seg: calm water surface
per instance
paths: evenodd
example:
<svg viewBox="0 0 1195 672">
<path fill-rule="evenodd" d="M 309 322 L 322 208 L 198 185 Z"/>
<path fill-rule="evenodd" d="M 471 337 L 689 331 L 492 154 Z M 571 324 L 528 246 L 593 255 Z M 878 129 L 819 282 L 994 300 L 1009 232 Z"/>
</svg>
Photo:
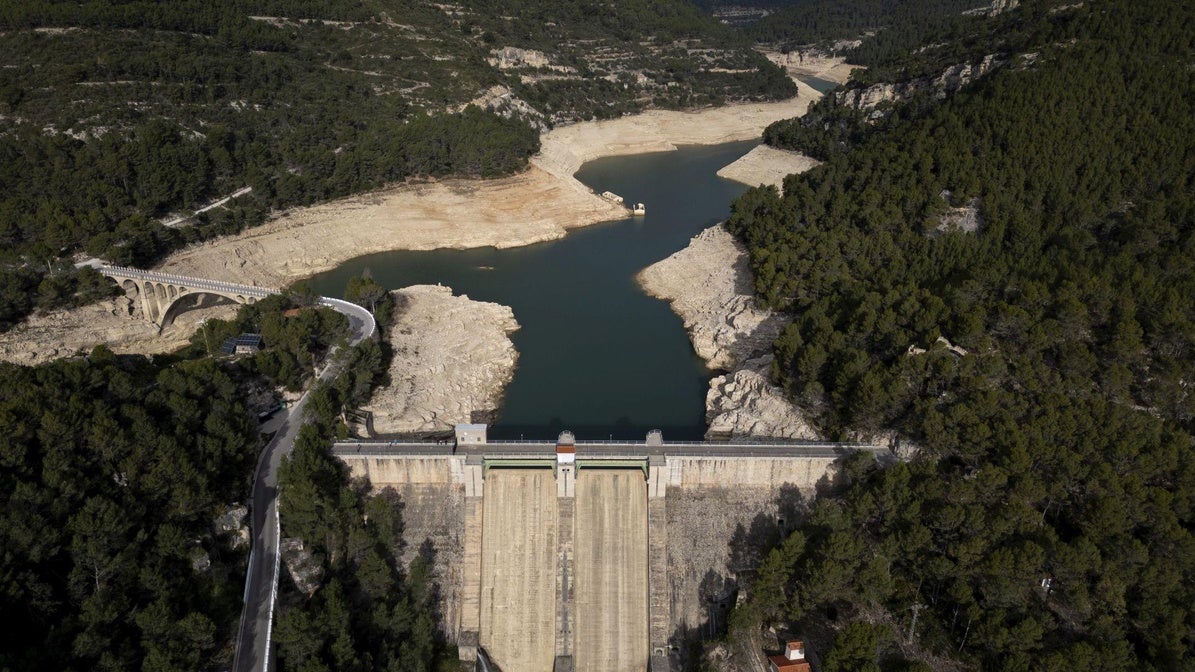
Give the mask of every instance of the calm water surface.
<svg viewBox="0 0 1195 672">
<path fill-rule="evenodd" d="M 836 82 L 808 75 L 796 75 L 797 79 L 819 92 L 823 94 L 840 85 Z"/>
<path fill-rule="evenodd" d="M 579 438 L 642 439 L 648 429 L 661 428 L 668 440 L 699 439 L 705 431 L 704 400 L 710 374 L 694 353 L 680 320 L 664 302 L 645 296 L 633 279 L 641 269 L 685 247 L 692 236 L 728 216 L 730 202 L 746 187 L 715 176 L 716 171 L 752 149 L 753 141 L 654 154 L 602 159 L 586 164 L 576 177 L 599 193 L 610 189 L 630 202 L 643 201 L 648 215 L 580 229 L 557 241 L 507 250 L 488 248 L 461 251 L 391 252 L 360 257 L 313 279 L 312 284 L 322 295 L 341 296 L 349 278 L 368 269 L 376 280 L 391 289 L 417 284 L 443 284 L 468 297 L 510 306 L 521 328 L 511 336 L 520 358 L 513 380 L 508 387 L 499 422 L 489 432 L 495 438 L 553 439 L 561 429 L 572 429 Z"/>
</svg>

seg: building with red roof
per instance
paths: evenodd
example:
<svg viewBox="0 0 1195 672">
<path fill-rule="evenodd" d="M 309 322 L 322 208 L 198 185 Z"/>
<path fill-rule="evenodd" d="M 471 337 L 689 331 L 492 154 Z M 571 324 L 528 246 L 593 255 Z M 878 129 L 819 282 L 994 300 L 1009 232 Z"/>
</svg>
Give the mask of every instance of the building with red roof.
<svg viewBox="0 0 1195 672">
<path fill-rule="evenodd" d="M 785 652 L 781 655 L 769 656 L 769 672 L 811 672 L 811 665 L 805 658 L 803 642 L 798 640 L 791 640 L 786 643 Z"/>
</svg>

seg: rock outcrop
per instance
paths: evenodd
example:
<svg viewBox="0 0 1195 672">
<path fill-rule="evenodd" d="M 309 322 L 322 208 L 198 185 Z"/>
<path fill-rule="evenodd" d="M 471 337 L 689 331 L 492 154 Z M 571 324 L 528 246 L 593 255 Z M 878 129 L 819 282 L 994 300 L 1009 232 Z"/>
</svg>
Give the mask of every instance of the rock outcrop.
<svg viewBox="0 0 1195 672">
<path fill-rule="evenodd" d="M 711 381 L 706 402 L 709 439 L 724 439 L 744 437 L 767 437 L 781 439 L 806 439 L 818 437 L 817 431 L 808 422 L 803 413 L 784 396 L 783 391 L 768 380 L 766 367 L 753 367 L 750 363 L 747 367 L 716 377 Z M 770 366 L 771 358 L 770 354 L 764 363 Z"/>
<path fill-rule="evenodd" d="M 731 234 L 720 226 L 714 226 L 694 237 L 686 248 L 643 270 L 636 279 L 650 295 L 669 301 L 673 310 L 682 318 L 697 354 L 713 369 L 728 371 L 769 350 L 772 342 L 784 325 L 784 317 L 756 307 L 752 298 L 750 278 L 745 252 Z"/>
<path fill-rule="evenodd" d="M 299 592 L 309 597 L 319 589 L 323 576 L 322 561 L 306 549 L 302 540 L 295 538 L 284 538 L 280 540 L 279 549 L 282 562 Z"/>
<path fill-rule="evenodd" d="M 696 352 L 712 368 L 729 373 L 712 379 L 706 402 L 708 439 L 755 438 L 813 439 L 819 438 L 799 409 L 784 397 L 783 391 L 767 381 L 772 361 L 771 345 L 788 320 L 786 316 L 756 307 L 753 300 L 746 251 L 724 228 L 715 226 L 694 237 L 686 248 L 640 272 L 638 282 L 649 294 L 669 301 L 672 308 L 683 320 Z"/>
<path fill-rule="evenodd" d="M 508 336 L 519 328 L 511 309 L 497 304 L 470 300 L 467 296 L 454 296 L 450 287 L 423 285 L 396 290 L 397 316 L 387 335 L 394 352 L 390 368 L 391 384 L 377 391 L 366 409 L 372 412 L 374 431 L 380 433 L 425 433 L 447 431 L 460 422 L 491 422 L 496 416 L 505 386 L 512 378 L 518 354 Z"/>
<path fill-rule="evenodd" d="M 495 85 L 488 89 L 480 95 L 469 102 L 455 109 L 459 112 L 471 105 L 490 111 L 505 118 L 514 118 L 523 120 L 533 126 L 537 131 L 544 132 L 550 128 L 545 115 L 517 96 L 507 86 Z"/>
<path fill-rule="evenodd" d="M 993 17 L 999 14 L 1015 9 L 1020 4 L 1019 0 L 993 0 L 990 5 L 962 12 L 963 15 Z"/>
<path fill-rule="evenodd" d="M 872 116 L 876 118 L 883 115 L 877 108 L 886 103 L 898 102 L 924 91 L 930 91 L 935 98 L 942 100 L 1005 62 L 993 54 L 989 54 L 975 64 L 963 63 L 950 66 L 934 77 L 923 77 L 902 82 L 892 83 L 884 82 L 865 87 L 856 87 L 838 91 L 833 94 L 841 104 L 863 110 L 875 110 Z"/>
<path fill-rule="evenodd" d="M 487 59 L 490 64 L 504 70 L 524 67 L 537 68 L 549 68 L 553 66 L 547 55 L 540 51 L 513 47 L 506 47 L 501 49 L 496 49 L 491 52 L 491 57 Z"/>
<path fill-rule="evenodd" d="M 231 506 L 213 522 L 213 528 L 216 535 L 225 541 L 226 545 L 232 550 L 237 550 L 243 548 L 248 548 L 250 541 L 250 529 L 248 523 L 248 507 L 239 504 Z"/>
</svg>

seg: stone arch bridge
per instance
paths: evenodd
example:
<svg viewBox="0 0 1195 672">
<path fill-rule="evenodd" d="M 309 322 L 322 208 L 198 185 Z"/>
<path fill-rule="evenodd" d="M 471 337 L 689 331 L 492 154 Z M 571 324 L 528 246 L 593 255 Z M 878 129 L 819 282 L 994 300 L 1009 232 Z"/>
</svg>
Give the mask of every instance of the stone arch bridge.
<svg viewBox="0 0 1195 672">
<path fill-rule="evenodd" d="M 98 266 L 97 271 L 119 284 L 131 300 L 139 300 L 143 318 L 161 329 L 170 324 L 182 305 L 183 299 L 203 294 L 218 296 L 240 304 L 253 303 L 262 298 L 281 293 L 278 289 L 253 286 L 147 271 L 128 267 Z"/>
</svg>

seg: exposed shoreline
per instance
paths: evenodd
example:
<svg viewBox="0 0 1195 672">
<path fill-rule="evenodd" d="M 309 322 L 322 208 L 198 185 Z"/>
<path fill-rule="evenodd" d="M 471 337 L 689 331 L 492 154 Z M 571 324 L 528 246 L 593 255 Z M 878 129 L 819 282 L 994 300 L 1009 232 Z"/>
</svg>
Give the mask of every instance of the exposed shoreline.
<svg viewBox="0 0 1195 672">
<path fill-rule="evenodd" d="M 541 137 L 542 149 L 523 173 L 498 179 L 451 179 L 399 185 L 314 206 L 290 209 L 243 233 L 187 248 L 167 257 L 156 269 L 173 273 L 277 288 L 335 267 L 361 255 L 397 250 L 463 249 L 488 246 L 509 248 L 562 238 L 572 229 L 627 217 L 627 210 L 601 198 L 572 176 L 581 165 L 595 158 L 673 150 L 682 145 L 709 145 L 758 138 L 770 122 L 803 114 L 822 94 L 798 81 L 798 96 L 778 103 L 738 104 L 692 112 L 654 110 L 614 120 L 582 123 L 549 131 Z M 0 337 L 0 360 L 30 364 L 67 356 L 105 342 L 118 354 L 155 354 L 176 350 L 186 336 L 162 339 L 150 325 L 119 315 L 87 307 L 32 317 Z"/>
<path fill-rule="evenodd" d="M 775 186 L 779 191 L 783 192 L 783 180 L 787 175 L 804 172 L 820 164 L 817 160 L 800 153 L 776 148 L 766 145 L 759 145 L 738 160 L 724 167 L 717 172 L 718 176 L 752 186 Z"/>
<path fill-rule="evenodd" d="M 161 271 L 277 287 L 334 268 L 349 260 L 366 254 L 397 250 L 463 249 L 488 246 L 509 248 L 562 238 L 572 229 L 627 217 L 626 209 L 602 199 L 572 176 L 582 165 L 597 158 L 673 150 L 682 145 L 710 145 L 758 138 L 770 122 L 801 115 L 821 94 L 799 81 L 797 97 L 782 102 L 732 105 L 693 112 L 654 110 L 613 120 L 581 123 L 552 130 L 541 137 L 542 148 L 526 171 L 510 177 L 487 180 L 455 179 L 400 185 L 315 206 L 292 209 L 249 231 L 185 249 L 168 257 L 157 267 Z"/>
<path fill-rule="evenodd" d="M 681 317 L 696 352 L 713 369 L 726 372 L 711 379 L 706 399 L 707 440 L 755 438 L 794 439 L 822 439 L 803 414 L 769 378 L 772 361 L 772 344 L 789 320 L 788 316 L 756 307 L 752 294 L 752 282 L 745 249 L 722 225 L 716 225 L 695 236 L 687 247 L 641 272 L 635 279 L 648 294 L 667 301 L 674 312 Z"/>
<path fill-rule="evenodd" d="M 518 355 L 509 337 L 519 326 L 510 308 L 499 304 L 472 300 L 467 295 L 455 295 L 450 287 L 433 285 L 416 285 L 391 292 L 396 301 L 395 318 L 386 336 L 395 353 L 389 368 L 390 385 L 377 389 L 364 409 L 373 413 L 373 429 L 380 434 L 442 432 L 451 430 L 456 423 L 492 422 L 498 412 L 506 386 L 512 378 Z"/>
</svg>

